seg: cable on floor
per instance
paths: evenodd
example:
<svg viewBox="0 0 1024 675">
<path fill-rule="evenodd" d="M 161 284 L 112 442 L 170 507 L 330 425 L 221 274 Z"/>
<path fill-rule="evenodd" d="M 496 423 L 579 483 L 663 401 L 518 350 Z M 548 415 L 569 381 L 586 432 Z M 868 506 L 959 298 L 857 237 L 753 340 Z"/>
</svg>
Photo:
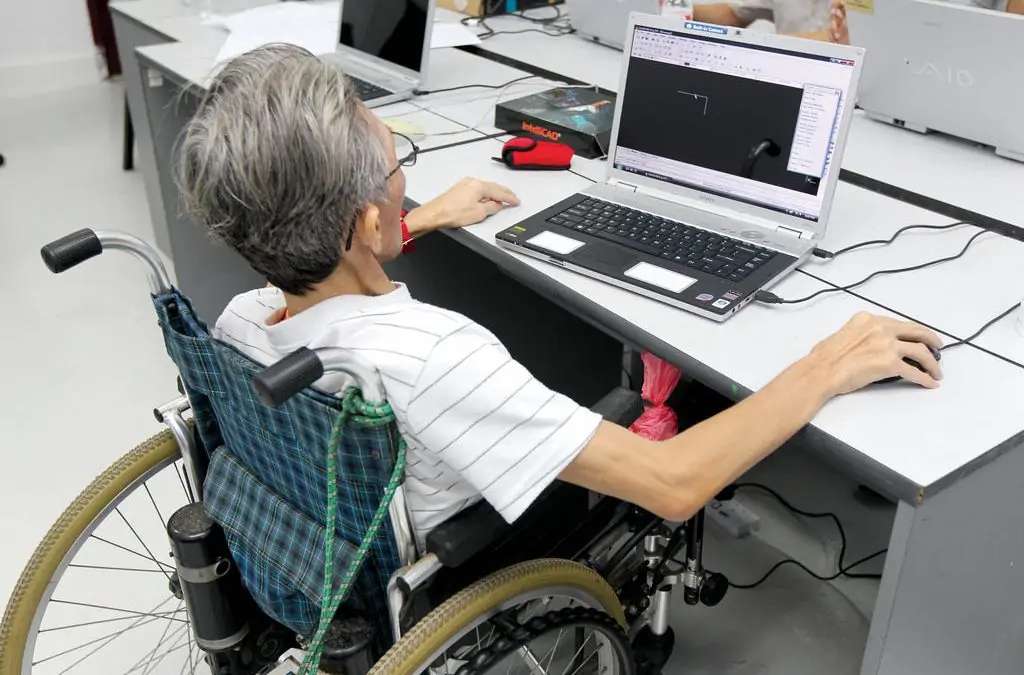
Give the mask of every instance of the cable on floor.
<svg viewBox="0 0 1024 675">
<path fill-rule="evenodd" d="M 831 512 L 812 512 L 803 510 L 794 506 L 772 488 L 758 483 L 744 482 L 733 485 L 733 490 L 748 489 L 756 489 L 767 493 L 792 513 L 808 518 L 827 518 L 833 521 L 840 536 L 841 545 L 838 560 L 838 571 L 832 575 L 820 575 L 798 561 L 790 558 L 780 561 L 772 567 L 760 578 L 752 583 L 740 584 L 729 581 L 730 587 L 741 589 L 749 589 L 757 587 L 765 582 L 779 569 L 787 565 L 795 565 L 811 576 L 822 581 L 832 581 L 840 577 L 855 578 L 881 578 L 880 574 L 852 573 L 851 570 L 886 553 L 887 549 L 881 550 L 857 560 L 849 564 L 845 564 L 845 557 L 847 550 L 847 538 L 845 529 L 837 515 Z"/>
</svg>

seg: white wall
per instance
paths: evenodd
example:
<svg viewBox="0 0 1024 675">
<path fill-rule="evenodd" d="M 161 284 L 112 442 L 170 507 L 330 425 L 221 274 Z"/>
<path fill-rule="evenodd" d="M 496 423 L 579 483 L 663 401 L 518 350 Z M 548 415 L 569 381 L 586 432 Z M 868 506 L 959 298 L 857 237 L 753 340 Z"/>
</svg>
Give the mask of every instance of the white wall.
<svg viewBox="0 0 1024 675">
<path fill-rule="evenodd" d="M 0 99 L 27 95 L 77 86 L 98 81 L 101 75 L 92 38 L 85 0 L 0 0 Z"/>
</svg>

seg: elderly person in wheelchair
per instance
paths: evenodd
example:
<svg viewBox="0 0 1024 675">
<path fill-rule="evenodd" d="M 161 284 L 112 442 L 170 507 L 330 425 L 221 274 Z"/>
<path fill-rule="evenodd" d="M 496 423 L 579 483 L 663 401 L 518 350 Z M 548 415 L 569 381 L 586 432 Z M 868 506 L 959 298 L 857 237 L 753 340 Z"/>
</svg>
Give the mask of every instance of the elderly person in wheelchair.
<svg viewBox="0 0 1024 675">
<path fill-rule="evenodd" d="M 403 215 L 404 177 L 392 132 L 358 100 L 340 72 L 300 49 L 275 45 L 240 56 L 218 73 L 181 143 L 180 185 L 191 216 L 248 261 L 271 284 L 231 300 L 211 335 L 144 246 L 123 235 L 80 232 L 43 250 L 50 268 L 58 272 L 107 248 L 131 249 L 147 260 L 164 337 L 188 397 L 158 410 L 177 441 L 112 492 L 107 481 L 81 497 L 100 520 L 132 489 L 149 476 L 181 453 L 195 503 L 182 508 L 167 521 L 175 565 L 161 568 L 189 615 L 187 666 L 228 674 L 311 672 L 404 674 L 426 672 L 625 673 L 659 671 L 673 648 L 667 610 L 673 585 L 682 585 L 686 603 L 717 604 L 727 584 L 701 567 L 702 506 L 810 421 L 829 399 L 895 375 L 929 388 L 942 376 L 927 347 L 940 347 L 938 336 L 921 326 L 860 314 L 757 393 L 665 442 L 649 442 L 624 428 L 639 412 L 638 398 L 620 389 L 589 410 L 544 386 L 512 358 L 496 337 L 467 317 L 413 300 L 413 290 L 388 279 L 381 264 L 401 253 L 407 238 L 438 228 L 473 224 L 518 199 L 502 186 L 466 180 L 436 200 Z M 10 607 L 3 627 L 18 655 L 0 657 L 0 675 L 30 673 L 54 588 L 78 549 L 72 544 L 41 546 L 19 584 L 21 605 Z M 280 407 L 262 406 L 248 387 L 254 376 L 263 398 Z M 96 525 L 84 520 L 76 536 L 94 535 Z M 183 421 L 191 408 L 194 428 Z"/>
</svg>

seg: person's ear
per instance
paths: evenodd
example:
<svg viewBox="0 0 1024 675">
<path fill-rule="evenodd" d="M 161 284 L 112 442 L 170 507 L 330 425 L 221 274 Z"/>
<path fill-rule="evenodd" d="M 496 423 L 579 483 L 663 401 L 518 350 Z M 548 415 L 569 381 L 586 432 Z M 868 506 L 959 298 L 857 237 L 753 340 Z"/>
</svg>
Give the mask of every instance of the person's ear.
<svg viewBox="0 0 1024 675">
<path fill-rule="evenodd" d="M 365 206 L 356 222 L 356 234 L 363 246 L 367 248 L 376 256 L 380 254 L 383 248 L 383 239 L 381 227 L 381 216 L 379 208 L 374 204 L 370 203 Z"/>
</svg>

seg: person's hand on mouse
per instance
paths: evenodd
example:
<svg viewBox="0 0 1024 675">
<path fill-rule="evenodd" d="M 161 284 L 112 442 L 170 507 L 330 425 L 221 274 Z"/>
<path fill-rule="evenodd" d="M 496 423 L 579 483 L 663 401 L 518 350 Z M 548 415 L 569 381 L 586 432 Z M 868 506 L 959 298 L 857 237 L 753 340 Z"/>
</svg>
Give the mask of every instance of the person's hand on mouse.
<svg viewBox="0 0 1024 675">
<path fill-rule="evenodd" d="M 519 198 L 508 188 L 499 184 L 474 178 L 464 178 L 443 194 L 431 201 L 409 212 L 405 220 L 410 232 L 414 236 L 439 228 L 457 228 L 477 223 L 498 212 L 506 206 L 518 206 Z"/>
<path fill-rule="evenodd" d="M 942 377 L 941 368 L 928 347 L 940 350 L 943 344 L 936 333 L 920 325 L 859 312 L 839 331 L 817 345 L 810 355 L 823 366 L 821 370 L 830 380 L 828 388 L 834 396 L 849 393 L 886 378 L 899 377 L 927 388 L 937 388 Z M 903 360 L 910 359 L 921 365 L 923 371 Z"/>
<path fill-rule="evenodd" d="M 833 0 L 830 10 L 830 19 L 829 38 L 831 42 L 842 44 L 850 44 L 849 34 L 847 20 L 847 10 L 845 0 Z"/>
</svg>

